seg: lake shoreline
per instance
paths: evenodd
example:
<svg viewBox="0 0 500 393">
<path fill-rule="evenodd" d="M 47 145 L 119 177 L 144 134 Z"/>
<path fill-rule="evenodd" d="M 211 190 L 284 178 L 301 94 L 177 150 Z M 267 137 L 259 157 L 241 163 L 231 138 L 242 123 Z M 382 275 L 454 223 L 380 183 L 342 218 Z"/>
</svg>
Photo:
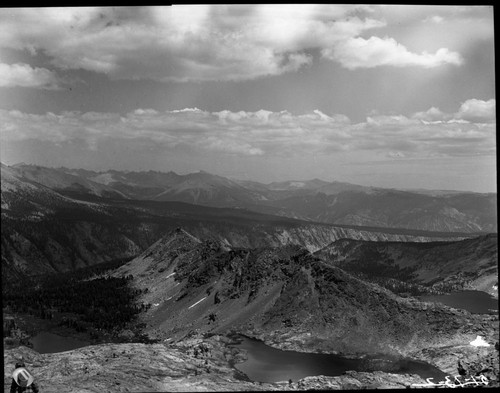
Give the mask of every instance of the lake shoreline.
<svg viewBox="0 0 500 393">
<path fill-rule="evenodd" d="M 227 336 L 232 340 L 227 346 L 238 349 L 242 354 L 234 365 L 237 370 L 248 376 L 251 381 L 273 383 L 288 380 L 296 381 L 303 378 L 324 375 L 330 377 L 336 377 L 344 375 L 348 372 L 388 372 L 398 374 L 415 374 L 424 377 L 444 378 L 445 373 L 429 363 L 417 359 L 380 353 L 334 354 L 303 352 L 288 350 L 283 350 L 267 345 L 261 340 L 241 334 L 232 334 Z M 299 371 L 295 372 L 286 371 L 282 372 L 278 371 L 276 377 L 268 377 L 285 362 L 285 369 L 294 367 Z M 324 367 L 329 362 L 332 367 Z M 271 363 L 268 358 L 273 359 Z M 314 369 L 311 364 L 315 364 Z"/>
<path fill-rule="evenodd" d="M 472 314 L 481 314 L 498 315 L 498 299 L 487 292 L 483 291 L 464 289 L 466 290 L 456 291 L 447 294 L 439 295 L 425 295 L 417 297 L 419 301 L 427 302 L 431 302 L 443 304 L 449 307 L 466 310 Z"/>
</svg>

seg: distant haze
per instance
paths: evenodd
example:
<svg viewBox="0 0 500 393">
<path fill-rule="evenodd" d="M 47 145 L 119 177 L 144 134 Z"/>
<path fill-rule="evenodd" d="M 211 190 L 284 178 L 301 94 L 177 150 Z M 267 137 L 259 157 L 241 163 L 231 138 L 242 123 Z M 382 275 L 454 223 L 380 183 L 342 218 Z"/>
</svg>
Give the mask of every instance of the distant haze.
<svg viewBox="0 0 500 393">
<path fill-rule="evenodd" d="M 274 181 L 320 179 L 391 188 L 408 189 L 417 188 L 496 192 L 496 116 L 493 6 L 442 6 L 306 5 L 258 5 L 77 8 L 0 8 L 1 41 L 0 46 L 0 160 L 7 165 L 23 162 L 51 167 L 83 168 L 92 170 L 169 171 L 185 174 L 201 170 L 227 177 L 268 183 Z"/>
</svg>

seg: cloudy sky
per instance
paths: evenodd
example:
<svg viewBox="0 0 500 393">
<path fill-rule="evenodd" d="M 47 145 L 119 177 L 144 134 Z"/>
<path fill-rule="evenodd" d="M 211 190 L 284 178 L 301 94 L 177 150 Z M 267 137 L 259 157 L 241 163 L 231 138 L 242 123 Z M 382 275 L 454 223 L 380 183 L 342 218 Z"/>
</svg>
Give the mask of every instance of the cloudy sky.
<svg viewBox="0 0 500 393">
<path fill-rule="evenodd" d="M 47 166 L 81 167 L 96 170 L 172 170 L 182 174 L 202 170 L 228 177 L 261 181 L 321 179 L 387 187 L 467 190 L 496 193 L 496 140 L 493 7 L 485 6 L 400 6 L 306 5 L 201 6 L 90 8 L 0 8 L 0 161 L 9 165 L 22 161 Z"/>
</svg>

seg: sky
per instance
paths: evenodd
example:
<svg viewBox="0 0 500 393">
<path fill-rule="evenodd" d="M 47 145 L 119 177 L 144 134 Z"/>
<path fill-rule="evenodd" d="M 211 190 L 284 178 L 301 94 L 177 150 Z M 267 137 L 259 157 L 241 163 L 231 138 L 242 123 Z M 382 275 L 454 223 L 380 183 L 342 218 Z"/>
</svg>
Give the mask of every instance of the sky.
<svg viewBox="0 0 500 393">
<path fill-rule="evenodd" d="M 100 171 L 110 169 L 134 171 L 153 170 L 185 174 L 201 170 L 232 178 L 265 182 L 319 178 L 381 187 L 443 189 L 496 193 L 496 119 L 493 6 L 355 5 L 272 5 L 208 5 L 133 7 L 0 8 L 0 160 L 9 166 L 21 162 L 52 167 L 83 168 Z"/>
</svg>

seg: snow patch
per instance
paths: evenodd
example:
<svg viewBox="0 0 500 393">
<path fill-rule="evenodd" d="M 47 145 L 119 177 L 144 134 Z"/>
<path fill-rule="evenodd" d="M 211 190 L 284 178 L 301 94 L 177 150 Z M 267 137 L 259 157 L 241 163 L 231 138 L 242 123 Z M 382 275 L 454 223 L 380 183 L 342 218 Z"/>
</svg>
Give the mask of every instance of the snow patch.
<svg viewBox="0 0 500 393">
<path fill-rule="evenodd" d="M 470 344 L 471 346 L 480 347 L 487 347 L 491 346 L 482 338 L 483 337 L 478 335 L 475 340 L 471 341 Z"/>
<path fill-rule="evenodd" d="M 206 296 L 200 300 L 192 305 L 187 308 L 190 309 L 198 304 L 207 298 Z"/>
</svg>

